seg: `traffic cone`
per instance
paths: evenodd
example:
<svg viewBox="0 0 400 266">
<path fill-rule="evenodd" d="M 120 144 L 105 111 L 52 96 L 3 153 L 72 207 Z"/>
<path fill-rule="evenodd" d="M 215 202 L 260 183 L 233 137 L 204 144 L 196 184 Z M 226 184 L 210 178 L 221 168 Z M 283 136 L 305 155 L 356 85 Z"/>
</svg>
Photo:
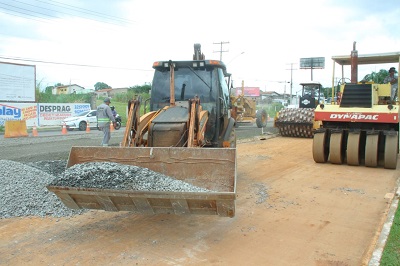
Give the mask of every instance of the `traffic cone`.
<svg viewBox="0 0 400 266">
<path fill-rule="evenodd" d="M 112 122 L 110 122 L 110 132 L 114 131 L 114 127 Z"/>
<path fill-rule="evenodd" d="M 35 122 L 32 130 L 32 135 L 35 137 L 39 136 L 38 135 L 38 133 Z"/>
<path fill-rule="evenodd" d="M 67 134 L 67 130 L 66 125 L 67 124 L 63 123 L 62 132 L 63 135 Z"/>
<path fill-rule="evenodd" d="M 90 133 L 90 126 L 89 121 L 87 121 L 86 132 L 86 133 Z"/>
</svg>

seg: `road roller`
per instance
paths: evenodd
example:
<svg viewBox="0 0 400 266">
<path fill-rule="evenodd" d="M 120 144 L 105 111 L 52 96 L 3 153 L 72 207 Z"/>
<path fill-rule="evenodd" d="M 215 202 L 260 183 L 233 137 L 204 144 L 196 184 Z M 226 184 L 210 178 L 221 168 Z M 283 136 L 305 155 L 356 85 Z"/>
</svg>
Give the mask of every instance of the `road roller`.
<svg viewBox="0 0 400 266">
<path fill-rule="evenodd" d="M 396 169 L 399 149 L 399 113 L 398 88 L 395 97 L 391 97 L 391 84 L 379 84 L 371 82 L 357 81 L 358 65 L 389 64 L 400 65 L 400 52 L 359 55 L 354 41 L 352 53 L 346 56 L 333 56 L 332 99 L 338 99 L 328 104 L 319 104 L 315 110 L 315 120 L 321 122 L 319 128 L 314 132 L 312 152 L 314 161 L 320 163 L 346 164 L 355 166 L 362 165 L 369 167 L 383 167 L 389 169 Z M 335 86 L 335 65 L 341 66 L 342 77 Z M 345 66 L 351 66 L 351 79 L 344 78 Z"/>
<path fill-rule="evenodd" d="M 314 117 L 314 110 L 318 104 L 323 103 L 322 96 L 322 86 L 319 82 L 315 81 L 311 81 L 307 82 L 299 83 L 302 87 L 302 93 L 299 99 L 299 105 L 295 108 L 284 108 L 278 112 L 274 120 L 274 127 L 278 128 L 280 135 L 284 137 L 297 137 L 312 138 L 316 128 L 319 128 L 319 122 L 315 122 Z"/>
</svg>

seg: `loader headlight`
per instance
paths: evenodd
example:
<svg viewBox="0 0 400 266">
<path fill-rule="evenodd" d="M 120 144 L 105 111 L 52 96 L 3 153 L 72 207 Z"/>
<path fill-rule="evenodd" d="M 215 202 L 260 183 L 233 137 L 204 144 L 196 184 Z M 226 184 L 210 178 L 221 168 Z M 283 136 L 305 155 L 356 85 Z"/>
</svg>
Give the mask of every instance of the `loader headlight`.
<svg viewBox="0 0 400 266">
<path fill-rule="evenodd" d="M 392 104 L 388 104 L 388 109 L 391 110 L 393 109 L 393 105 Z"/>
<path fill-rule="evenodd" d="M 201 62 L 193 62 L 193 66 L 192 64 L 193 68 L 201 67 L 204 67 L 205 66 L 205 62 L 203 61 L 199 61 Z"/>
<path fill-rule="evenodd" d="M 320 108 L 323 109 L 324 109 L 324 104 L 320 104 Z"/>
</svg>

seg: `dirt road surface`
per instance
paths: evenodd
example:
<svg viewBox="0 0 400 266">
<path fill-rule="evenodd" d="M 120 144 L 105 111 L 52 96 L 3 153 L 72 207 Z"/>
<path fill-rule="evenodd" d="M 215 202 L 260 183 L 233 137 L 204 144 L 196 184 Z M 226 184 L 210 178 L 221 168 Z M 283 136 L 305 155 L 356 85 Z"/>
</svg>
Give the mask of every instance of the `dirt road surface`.
<svg viewBox="0 0 400 266">
<path fill-rule="evenodd" d="M 322 266 L 367 265 L 373 251 L 392 199 L 390 195 L 396 191 L 399 170 L 314 163 L 311 152 L 312 139 L 272 137 L 264 140 L 257 139 L 239 142 L 237 149 L 238 161 L 236 215 L 233 219 L 210 216 L 145 215 L 123 212 L 90 211 L 82 215 L 66 218 L 37 218 L 33 217 L 0 219 L 0 265 L 311 265 Z"/>
</svg>

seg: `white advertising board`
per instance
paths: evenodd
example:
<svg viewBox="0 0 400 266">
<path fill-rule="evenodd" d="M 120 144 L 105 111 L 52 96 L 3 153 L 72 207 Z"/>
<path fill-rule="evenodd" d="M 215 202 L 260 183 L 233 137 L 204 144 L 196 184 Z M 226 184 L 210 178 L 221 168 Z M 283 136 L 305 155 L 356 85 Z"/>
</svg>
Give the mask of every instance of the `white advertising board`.
<svg viewBox="0 0 400 266">
<path fill-rule="evenodd" d="M 66 104 L 46 103 L 38 104 L 38 115 L 39 125 L 62 125 L 62 121 L 66 118 L 73 116 L 82 112 L 90 110 L 90 104 L 77 103 L 71 104 Z"/>
<path fill-rule="evenodd" d="M 34 65 L 30 65 L 14 64 L 10 63 L 0 62 L 0 101 L 25 102 L 35 102 L 36 73 L 36 69 Z"/>
<path fill-rule="evenodd" d="M 65 118 L 73 116 L 80 113 L 84 111 L 90 110 L 90 104 L 80 103 L 65 104 L 49 103 L 42 104 L 32 103 L 20 103 L 0 102 L 0 126 L 4 126 L 6 120 L 26 120 L 26 125 L 29 127 L 36 125 L 37 126 L 61 126 L 62 122 Z"/>
</svg>

